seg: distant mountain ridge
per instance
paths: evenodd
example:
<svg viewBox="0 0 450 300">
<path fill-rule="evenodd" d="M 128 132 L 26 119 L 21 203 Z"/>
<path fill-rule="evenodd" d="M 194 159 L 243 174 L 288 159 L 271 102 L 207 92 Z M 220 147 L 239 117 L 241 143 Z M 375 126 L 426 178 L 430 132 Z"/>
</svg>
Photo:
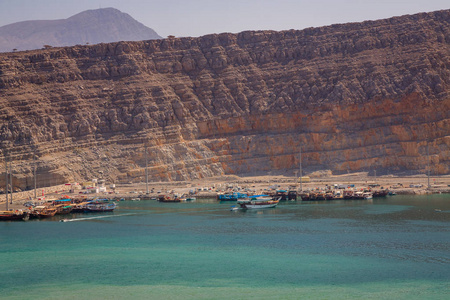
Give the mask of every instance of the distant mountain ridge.
<svg viewBox="0 0 450 300">
<path fill-rule="evenodd" d="M 0 52 L 10 52 L 14 49 L 19 51 L 37 49 L 41 48 L 45 45 L 56 46 L 70 46 L 78 44 L 92 44 L 122 41 L 135 41 L 157 39 L 162 39 L 153 29 L 149 28 L 135 20 L 129 15 L 113 8 L 102 8 L 104 9 L 87 10 L 66 19 L 56 20 L 42 20 L 18 22 L 0 27 Z"/>
</svg>

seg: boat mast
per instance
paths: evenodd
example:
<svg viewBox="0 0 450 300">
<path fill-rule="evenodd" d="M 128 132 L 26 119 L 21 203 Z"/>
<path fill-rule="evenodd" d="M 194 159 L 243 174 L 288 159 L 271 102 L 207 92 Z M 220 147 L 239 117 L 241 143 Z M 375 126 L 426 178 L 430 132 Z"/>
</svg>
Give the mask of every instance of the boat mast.
<svg viewBox="0 0 450 300">
<path fill-rule="evenodd" d="M 297 184 L 298 182 L 298 172 L 300 171 L 296 170 L 294 172 L 295 176 L 294 179 L 295 187 L 297 190 L 298 186 Z"/>
<path fill-rule="evenodd" d="M 148 163 L 147 150 L 147 146 L 145 143 L 145 166 L 146 182 L 146 192 L 147 196 L 149 194 L 148 179 Z"/>
<path fill-rule="evenodd" d="M 427 175 L 428 179 L 428 189 L 430 189 L 431 188 L 430 183 L 430 165 L 429 148 L 429 144 L 427 140 L 427 169 L 428 177 Z"/>
<path fill-rule="evenodd" d="M 301 149 L 300 147 L 299 163 L 300 167 L 299 165 L 300 177 L 300 192 L 302 192 L 302 154 Z"/>
<path fill-rule="evenodd" d="M 5 158 L 5 175 L 6 173 L 5 182 L 5 187 L 6 203 L 6 210 L 8 210 L 8 168 L 7 155 L 6 153 L 4 154 Z"/>
</svg>

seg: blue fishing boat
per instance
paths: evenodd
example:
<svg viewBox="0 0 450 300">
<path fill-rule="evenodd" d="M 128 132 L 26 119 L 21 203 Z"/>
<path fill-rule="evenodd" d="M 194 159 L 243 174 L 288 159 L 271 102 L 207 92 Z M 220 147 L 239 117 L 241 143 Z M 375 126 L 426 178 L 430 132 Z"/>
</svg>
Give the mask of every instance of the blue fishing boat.
<svg viewBox="0 0 450 300">
<path fill-rule="evenodd" d="M 249 195 L 243 193 L 235 192 L 233 193 L 221 193 L 217 194 L 217 199 L 221 201 L 236 201 L 239 199 L 245 198 Z"/>
</svg>

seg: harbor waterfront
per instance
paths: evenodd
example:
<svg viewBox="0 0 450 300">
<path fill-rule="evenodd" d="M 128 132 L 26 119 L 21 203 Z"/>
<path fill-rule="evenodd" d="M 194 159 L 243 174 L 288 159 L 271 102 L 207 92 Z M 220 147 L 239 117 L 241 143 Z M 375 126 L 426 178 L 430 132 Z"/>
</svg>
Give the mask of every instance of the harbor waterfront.
<svg viewBox="0 0 450 300">
<path fill-rule="evenodd" d="M 126 298 L 143 299 L 423 299 L 447 299 L 450 295 L 450 240 L 450 195 L 446 194 L 421 196 L 399 195 L 392 197 L 365 200 L 303 201 L 286 201 L 271 209 L 230 211 L 231 202 L 220 202 L 215 199 L 199 199 L 195 202 L 163 203 L 154 200 L 138 201 L 121 201 L 114 212 L 66 215 L 20 222 L 0 222 L 0 259 L 2 266 L 0 271 L 2 299 L 122 299 Z M 65 217 L 69 222 L 58 222 Z"/>
</svg>

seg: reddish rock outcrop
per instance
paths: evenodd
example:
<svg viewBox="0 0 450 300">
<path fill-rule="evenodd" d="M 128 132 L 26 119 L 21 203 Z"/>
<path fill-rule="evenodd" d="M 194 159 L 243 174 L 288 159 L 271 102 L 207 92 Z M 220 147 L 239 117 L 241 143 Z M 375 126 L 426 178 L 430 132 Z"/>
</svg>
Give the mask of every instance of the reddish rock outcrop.
<svg viewBox="0 0 450 300">
<path fill-rule="evenodd" d="M 362 171 L 424 173 L 429 161 L 432 174 L 450 174 L 450 10 L 382 20 L 279 32 L 269 31 L 215 34 L 196 38 L 174 38 L 137 42 L 125 42 L 0 54 L 0 147 L 12 156 L 16 185 L 22 189 L 30 186 L 32 149 L 36 148 L 39 159 L 39 186 L 96 177 L 100 170 L 113 181 L 129 181 L 144 180 L 144 144 L 149 148 L 148 160 L 151 180 L 178 180 L 207 177 L 224 173 L 292 172 L 298 167 L 300 147 L 303 153 L 303 166 L 306 171 L 330 169 L 334 172 Z"/>
</svg>

